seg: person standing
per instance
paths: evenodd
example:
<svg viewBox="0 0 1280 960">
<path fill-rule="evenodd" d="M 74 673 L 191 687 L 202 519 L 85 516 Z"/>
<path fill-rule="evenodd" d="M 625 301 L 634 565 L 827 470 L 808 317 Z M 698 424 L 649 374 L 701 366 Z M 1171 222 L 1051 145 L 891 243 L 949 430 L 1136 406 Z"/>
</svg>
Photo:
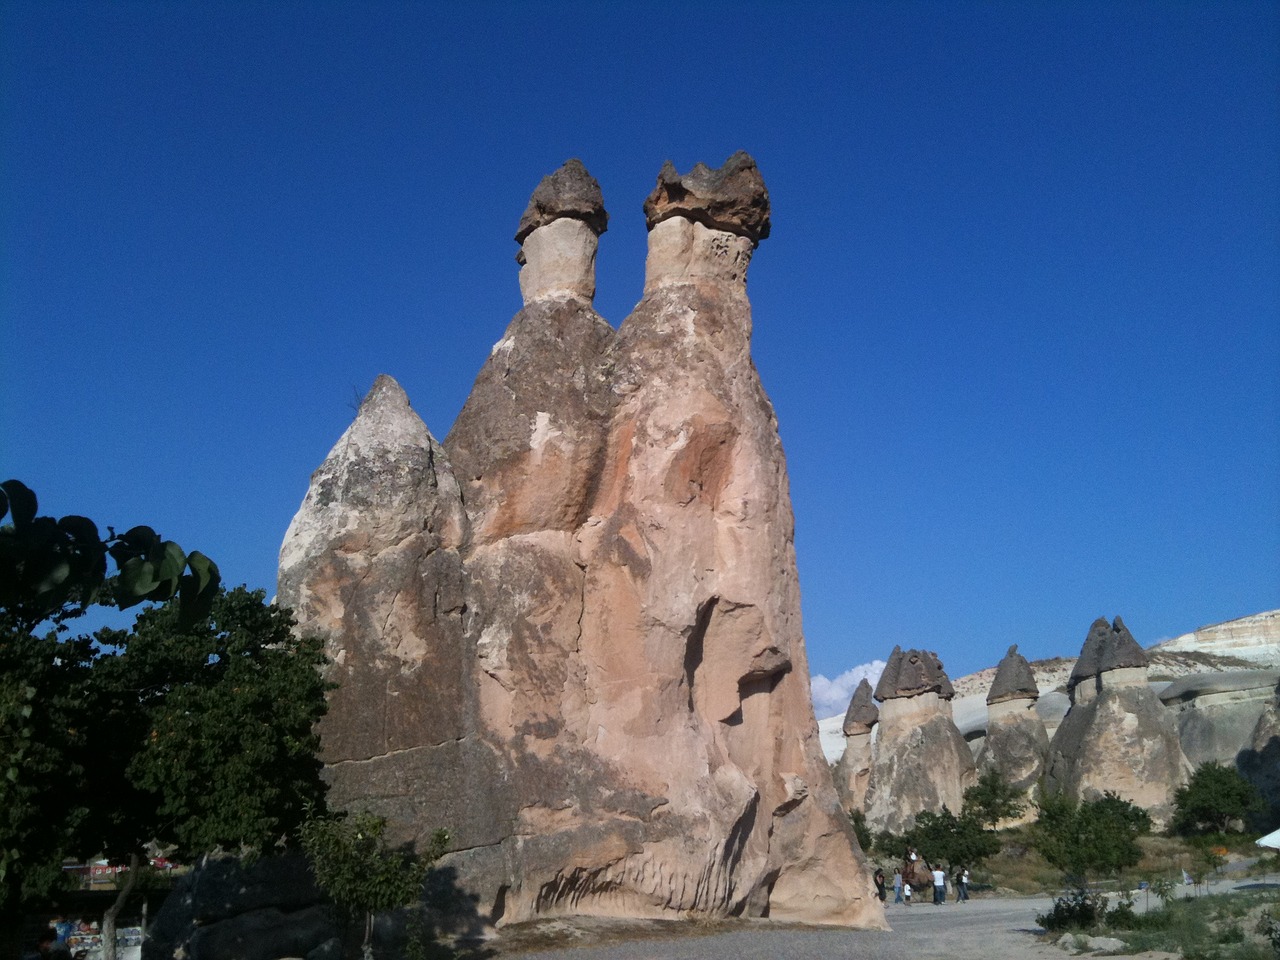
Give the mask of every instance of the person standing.
<svg viewBox="0 0 1280 960">
<path fill-rule="evenodd" d="M 894 871 L 893 884 L 895 895 L 894 903 L 897 904 L 903 903 L 903 878 L 901 869 L 899 868 Z"/>
<path fill-rule="evenodd" d="M 956 903 L 964 902 L 969 900 L 968 887 L 970 875 L 968 869 L 962 865 L 957 872 L 955 877 L 956 897 Z"/>
<path fill-rule="evenodd" d="M 883 903 L 887 899 L 885 877 L 883 869 L 877 868 L 874 873 L 873 878 L 878 899 Z"/>
<path fill-rule="evenodd" d="M 935 905 L 940 905 L 945 903 L 945 873 L 940 866 L 935 866 L 932 870 L 934 900 L 933 901 Z"/>
<path fill-rule="evenodd" d="M 909 883 L 904 883 L 903 891 L 904 899 L 904 904 L 907 906 L 911 906 L 912 888 Z"/>
</svg>

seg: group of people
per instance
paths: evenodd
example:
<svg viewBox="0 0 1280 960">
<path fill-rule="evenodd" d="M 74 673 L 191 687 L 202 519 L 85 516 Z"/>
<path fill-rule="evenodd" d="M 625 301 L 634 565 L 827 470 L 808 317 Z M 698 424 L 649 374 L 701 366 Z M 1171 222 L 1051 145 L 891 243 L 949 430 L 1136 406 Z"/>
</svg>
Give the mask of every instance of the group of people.
<svg viewBox="0 0 1280 960">
<path fill-rule="evenodd" d="M 913 848 L 908 848 L 902 867 L 895 869 L 893 877 L 894 903 L 909 906 L 912 902 L 914 892 L 911 880 L 919 878 L 918 866 L 920 862 L 918 852 Z M 946 872 L 938 865 L 929 865 L 926 860 L 923 865 L 932 886 L 933 904 L 940 905 L 946 903 Z M 951 879 L 955 893 L 955 903 L 969 901 L 970 872 L 966 866 L 960 864 Z M 886 879 L 882 869 L 877 868 L 873 876 L 877 895 L 882 903 L 887 901 Z"/>
</svg>

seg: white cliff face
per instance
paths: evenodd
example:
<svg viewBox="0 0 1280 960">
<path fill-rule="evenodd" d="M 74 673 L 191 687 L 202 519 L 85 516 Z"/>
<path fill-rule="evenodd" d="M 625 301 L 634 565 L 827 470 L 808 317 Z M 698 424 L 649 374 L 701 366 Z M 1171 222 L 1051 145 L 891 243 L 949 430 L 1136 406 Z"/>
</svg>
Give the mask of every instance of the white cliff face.
<svg viewBox="0 0 1280 960">
<path fill-rule="evenodd" d="M 1280 668 L 1280 610 L 1273 610 L 1201 628 L 1155 646 L 1153 652 L 1183 652 L 1206 653 L 1234 657 L 1267 667 Z"/>
</svg>

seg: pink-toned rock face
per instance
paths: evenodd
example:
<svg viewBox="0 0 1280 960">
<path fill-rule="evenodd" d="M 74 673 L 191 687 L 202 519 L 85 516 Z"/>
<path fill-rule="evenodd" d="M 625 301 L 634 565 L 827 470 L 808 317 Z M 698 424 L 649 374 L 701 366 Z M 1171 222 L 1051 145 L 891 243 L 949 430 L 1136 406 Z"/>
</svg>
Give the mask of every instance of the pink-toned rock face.
<svg viewBox="0 0 1280 960">
<path fill-rule="evenodd" d="M 821 753 L 809 695 L 785 463 L 772 410 L 750 358 L 751 316 L 744 275 L 755 238 L 713 225 L 767 231 L 767 194 L 749 194 L 759 173 L 743 154 L 724 177 L 712 170 L 666 181 L 661 217 L 653 231 L 645 298 L 616 332 L 590 309 L 585 227 L 557 228 L 555 182 L 520 230 L 527 254 L 526 302 L 480 372 L 468 402 L 434 462 L 451 464 L 452 493 L 466 506 L 448 550 L 458 558 L 459 629 L 410 643 L 372 612 L 351 581 L 371 569 L 362 550 L 336 534 L 302 551 L 286 542 L 281 594 L 302 599 L 302 627 L 324 629 L 344 658 L 334 676 L 359 678 L 359 701 L 335 692 L 325 735 L 380 774 L 372 797 L 343 791 L 342 800 L 416 818 L 407 832 L 420 838 L 441 825 L 453 831 L 456 850 L 445 861 L 492 922 L 560 914 L 753 916 L 882 927 L 884 918 Z M 406 757 L 439 761 L 403 769 L 388 739 L 369 727 L 382 699 L 403 697 L 399 677 L 408 669 L 391 651 L 414 650 L 422 662 L 462 664 L 462 671 L 442 670 L 418 696 L 459 706 L 448 724 L 424 713 Z M 409 543 L 398 595 L 375 609 L 404 609 L 422 623 L 446 595 L 426 563 L 441 547 Z M 424 510 L 409 487 L 381 512 L 403 514 L 406 533 Z M 571 215 L 580 219 L 585 171 L 570 170 Z M 343 531 L 366 526 L 358 495 L 344 515 Z M 310 493 L 295 525 L 307 529 L 317 508 Z M 679 201 L 710 222 L 694 222 L 669 205 Z"/>
</svg>

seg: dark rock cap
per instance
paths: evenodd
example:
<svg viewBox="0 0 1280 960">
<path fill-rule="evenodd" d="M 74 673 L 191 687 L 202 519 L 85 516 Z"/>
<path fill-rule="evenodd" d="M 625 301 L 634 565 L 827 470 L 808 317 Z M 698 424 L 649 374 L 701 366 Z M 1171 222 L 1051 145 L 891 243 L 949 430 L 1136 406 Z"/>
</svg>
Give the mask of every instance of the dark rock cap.
<svg viewBox="0 0 1280 960">
<path fill-rule="evenodd" d="M 888 699 L 912 697 L 935 691 L 944 699 L 951 700 L 954 696 L 954 690 L 936 653 L 911 649 L 904 652 L 899 646 L 895 646 L 875 691 L 875 699 L 882 702 Z"/>
<path fill-rule="evenodd" d="M 1082 681 L 1097 676 L 1100 671 L 1099 669 L 1112 629 L 1105 618 L 1098 618 L 1091 626 L 1070 676 L 1068 686 L 1072 688 Z"/>
<path fill-rule="evenodd" d="M 1099 672 L 1103 673 L 1117 669 L 1139 667 L 1146 667 L 1148 663 L 1147 656 L 1118 615 L 1114 621 L 1111 629 L 1110 638 L 1099 664 Z"/>
<path fill-rule="evenodd" d="M 1128 667 L 1146 667 L 1149 659 L 1118 615 L 1110 625 L 1105 618 L 1099 618 L 1092 624 L 1067 686 L 1072 689 L 1081 682 L 1108 671 Z"/>
<path fill-rule="evenodd" d="M 1016 643 L 1010 647 L 999 664 L 986 700 L 988 705 L 1016 699 L 1038 699 L 1039 692 L 1034 673 L 1028 661 L 1018 652 Z"/>
<path fill-rule="evenodd" d="M 753 158 L 744 151 L 738 151 L 729 158 L 721 168 L 713 170 L 699 162 L 687 175 L 681 176 L 669 160 L 662 167 L 654 190 L 643 203 L 648 229 L 671 217 L 679 215 L 709 227 L 745 236 L 755 244 L 770 235 L 770 207 L 767 188 Z"/>
<path fill-rule="evenodd" d="M 843 732 L 846 737 L 868 733 L 873 725 L 878 721 L 878 710 L 873 701 L 871 685 L 864 677 L 857 687 L 852 697 L 843 722 Z"/>
<path fill-rule="evenodd" d="M 521 244 L 533 230 L 562 218 L 578 219 L 586 223 L 598 237 L 607 229 L 608 215 L 604 208 L 602 194 L 599 184 L 588 172 L 579 159 L 567 160 L 559 169 L 543 178 L 535 189 L 520 221 L 515 240 Z"/>
</svg>

